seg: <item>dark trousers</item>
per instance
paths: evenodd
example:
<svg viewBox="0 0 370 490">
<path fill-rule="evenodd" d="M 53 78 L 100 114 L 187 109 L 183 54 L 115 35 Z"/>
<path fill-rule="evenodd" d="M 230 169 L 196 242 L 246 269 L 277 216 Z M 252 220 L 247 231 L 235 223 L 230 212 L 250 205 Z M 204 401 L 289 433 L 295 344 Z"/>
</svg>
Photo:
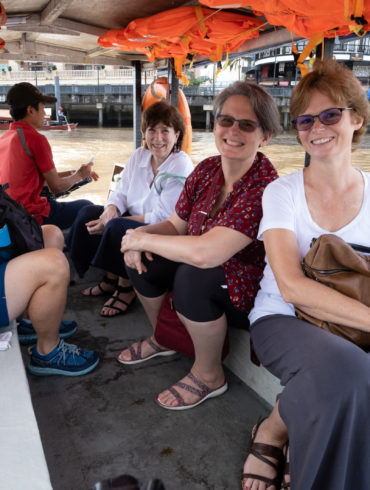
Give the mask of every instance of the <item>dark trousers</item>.
<svg viewBox="0 0 370 490">
<path fill-rule="evenodd" d="M 87 222 L 98 219 L 104 210 L 104 206 L 94 205 L 84 207 L 79 213 L 67 237 L 66 242 L 70 257 L 79 276 L 82 277 L 88 269 L 91 264 L 104 270 L 123 277 L 127 277 L 126 269 L 124 264 L 123 255 L 120 251 L 122 238 L 128 229 L 136 228 L 144 224 L 125 217 L 120 217 L 110 220 L 105 227 L 103 235 L 90 235 L 87 230 L 86 225 Z"/>
<path fill-rule="evenodd" d="M 154 254 L 154 261 L 149 261 L 143 257 L 148 272 L 139 275 L 136 270 L 127 268 L 128 275 L 135 288 L 142 295 L 148 297 L 157 297 L 169 290 L 173 290 L 175 307 L 177 311 L 190 320 L 197 322 L 208 322 L 216 320 L 226 313 L 228 324 L 241 328 L 249 328 L 248 313 L 235 309 L 231 301 L 226 285 L 226 281 L 222 266 L 206 269 L 202 269 L 186 264 L 174 262 Z"/>
<path fill-rule="evenodd" d="M 370 356 L 358 347 L 350 342 L 292 316 L 280 315 L 272 315 L 261 318 L 251 325 L 251 334 L 255 350 L 261 362 L 269 371 L 280 379 L 284 388 L 279 400 L 279 412 L 288 429 L 290 445 L 291 490 L 368 490 L 370 486 L 369 466 L 370 456 L 370 422 L 369 418 L 370 396 Z"/>
<path fill-rule="evenodd" d="M 43 224 L 52 224 L 57 226 L 63 230 L 70 228 L 73 224 L 80 210 L 87 206 L 91 206 L 92 202 L 88 200 L 81 199 L 67 202 L 52 200 L 49 201 L 50 205 L 50 212 L 49 216 L 43 218 Z"/>
</svg>

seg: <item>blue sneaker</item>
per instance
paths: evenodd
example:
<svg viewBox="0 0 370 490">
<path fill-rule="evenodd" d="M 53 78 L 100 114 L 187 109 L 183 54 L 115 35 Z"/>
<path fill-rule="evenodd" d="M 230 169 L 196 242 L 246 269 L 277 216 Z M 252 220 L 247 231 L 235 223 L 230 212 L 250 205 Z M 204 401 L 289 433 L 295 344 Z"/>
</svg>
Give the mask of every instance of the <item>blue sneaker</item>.
<svg viewBox="0 0 370 490">
<path fill-rule="evenodd" d="M 31 360 L 28 369 L 32 374 L 40 376 L 45 376 L 57 374 L 69 376 L 78 376 L 86 374 L 93 370 L 99 364 L 99 358 L 96 352 L 89 350 L 80 349 L 75 345 L 66 343 L 61 339 L 58 346 L 47 355 L 42 355 L 37 352 L 35 344 L 31 348 Z"/>
<path fill-rule="evenodd" d="M 17 326 L 19 341 L 22 345 L 29 345 L 37 343 L 37 335 L 30 320 L 22 318 L 17 319 L 18 327 Z M 77 330 L 77 322 L 65 320 L 61 322 L 59 332 L 59 336 L 62 340 L 68 338 L 74 334 Z"/>
</svg>

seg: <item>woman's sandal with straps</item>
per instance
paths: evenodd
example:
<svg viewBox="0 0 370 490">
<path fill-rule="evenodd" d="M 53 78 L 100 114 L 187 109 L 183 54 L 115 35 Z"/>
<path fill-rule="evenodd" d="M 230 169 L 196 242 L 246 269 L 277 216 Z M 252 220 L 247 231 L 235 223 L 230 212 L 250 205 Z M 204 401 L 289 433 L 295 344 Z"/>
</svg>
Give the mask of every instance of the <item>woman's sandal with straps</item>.
<svg viewBox="0 0 370 490">
<path fill-rule="evenodd" d="M 244 490 L 244 481 L 248 479 L 248 478 L 261 481 L 267 484 L 267 489 L 271 486 L 275 487 L 276 490 L 280 489 L 282 477 L 282 472 L 285 459 L 284 454 L 282 449 L 276 446 L 263 443 L 259 443 L 255 442 L 256 435 L 260 426 L 265 419 L 263 417 L 252 430 L 252 437 L 248 454 L 252 454 L 256 458 L 273 468 L 277 474 L 275 478 L 269 478 L 261 475 L 249 473 L 243 473 L 242 478 L 242 487 Z M 275 458 L 276 463 L 267 458 Z"/>
<path fill-rule="evenodd" d="M 118 283 L 118 278 L 111 278 L 106 275 L 104 275 L 104 276 L 100 283 L 85 290 L 83 290 L 87 292 L 86 293 L 82 292 L 83 296 L 93 297 L 97 297 L 105 295 L 108 295 L 115 291 L 117 287 Z M 114 286 L 114 289 L 107 290 L 102 287 L 104 283 L 109 285 Z M 93 294 L 92 291 L 97 287 L 99 291 L 97 294 Z"/>
<path fill-rule="evenodd" d="M 281 488 L 281 490 L 290 490 L 290 473 L 289 452 L 289 440 L 285 445 L 283 449 L 284 456 L 285 458 L 285 462 L 282 481 Z"/>
<path fill-rule="evenodd" d="M 101 312 L 100 315 L 105 318 L 114 317 L 119 315 L 126 314 L 130 308 L 134 303 L 136 299 L 136 295 L 130 302 L 128 302 L 119 298 L 120 293 L 129 293 L 134 291 L 133 286 L 128 286 L 124 287 L 119 285 L 117 285 L 114 293 L 107 301 L 102 308 L 109 308 L 114 310 L 116 312 L 113 314 L 105 314 Z M 120 303 L 126 306 L 125 310 L 116 305 L 116 303 Z M 107 304 L 110 300 L 111 304 Z"/>
</svg>

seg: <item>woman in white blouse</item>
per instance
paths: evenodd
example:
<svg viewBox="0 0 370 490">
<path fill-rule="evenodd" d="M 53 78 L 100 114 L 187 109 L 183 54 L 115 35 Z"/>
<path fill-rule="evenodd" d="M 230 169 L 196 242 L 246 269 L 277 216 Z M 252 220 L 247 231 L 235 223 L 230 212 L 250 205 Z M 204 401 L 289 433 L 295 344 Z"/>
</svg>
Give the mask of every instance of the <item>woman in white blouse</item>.
<svg viewBox="0 0 370 490">
<path fill-rule="evenodd" d="M 111 295 L 101 311 L 102 316 L 109 317 L 125 313 L 136 297 L 126 273 L 123 258 L 120 249 L 121 240 L 127 229 L 158 222 L 166 219 L 172 214 L 186 178 L 194 168 L 189 156 L 180 150 L 185 129 L 183 118 L 177 109 L 163 100 L 150 106 L 143 113 L 141 129 L 145 139 L 145 146 L 138 148 L 129 159 L 122 172 L 115 191 L 110 195 L 104 207 L 96 205 L 84 207 L 78 215 L 67 238 L 67 245 L 71 259 L 78 273 L 82 277 L 87 270 L 90 264 L 107 271 L 99 285 L 81 291 L 86 296 Z"/>
</svg>

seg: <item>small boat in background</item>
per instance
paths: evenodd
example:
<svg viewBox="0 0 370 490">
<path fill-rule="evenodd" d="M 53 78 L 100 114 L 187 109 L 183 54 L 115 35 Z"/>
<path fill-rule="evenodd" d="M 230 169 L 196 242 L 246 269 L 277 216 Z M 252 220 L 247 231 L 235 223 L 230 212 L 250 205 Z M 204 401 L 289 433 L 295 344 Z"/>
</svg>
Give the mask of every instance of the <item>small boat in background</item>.
<svg viewBox="0 0 370 490">
<path fill-rule="evenodd" d="M 55 130 L 64 130 L 68 131 L 75 130 L 79 123 L 70 123 L 66 122 L 60 125 L 57 121 L 51 121 L 50 116 L 46 116 L 44 124 L 42 131 Z M 10 123 L 13 121 L 9 113 L 9 110 L 5 109 L 0 109 L 0 131 L 9 129 Z"/>
<path fill-rule="evenodd" d="M 47 130 L 66 130 L 68 131 L 75 130 L 78 125 L 78 123 L 70 123 L 60 124 L 56 122 L 51 122 L 43 127 L 42 131 Z M 1 129 L 1 125 L 0 127 Z"/>
</svg>

